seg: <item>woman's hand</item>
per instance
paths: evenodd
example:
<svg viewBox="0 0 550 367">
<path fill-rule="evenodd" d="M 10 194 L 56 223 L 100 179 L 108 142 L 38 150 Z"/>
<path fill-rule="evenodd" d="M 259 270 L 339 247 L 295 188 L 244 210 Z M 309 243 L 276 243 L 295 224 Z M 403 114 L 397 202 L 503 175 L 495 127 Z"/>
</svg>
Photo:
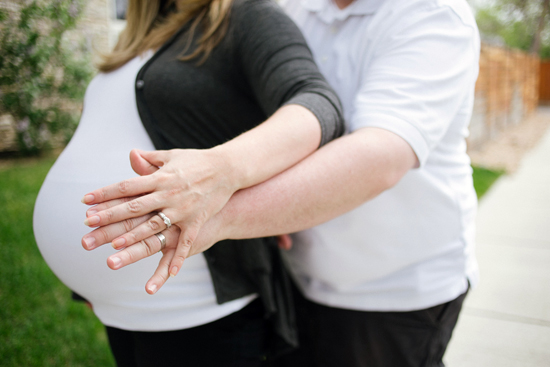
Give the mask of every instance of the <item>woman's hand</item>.
<svg viewBox="0 0 550 367">
<path fill-rule="evenodd" d="M 130 156 L 132 166 L 136 172 L 142 176 L 123 181 L 91 192 L 85 195 L 82 201 L 89 205 L 96 205 L 88 210 L 85 224 L 91 227 L 98 227 L 103 231 L 105 226 L 120 222 L 133 229 L 120 232 L 112 242 L 114 249 L 121 249 L 146 239 L 168 227 L 166 223 L 160 216 L 149 214 L 153 212 L 162 212 L 180 230 L 177 245 L 170 249 L 174 251 L 171 257 L 169 272 L 171 276 L 175 276 L 181 267 L 185 258 L 190 256 L 191 247 L 196 239 L 202 226 L 225 205 L 233 193 L 240 188 L 238 180 L 234 176 L 234 169 L 214 150 L 176 150 L 148 152 L 133 150 Z M 86 248 L 91 249 L 105 243 L 105 239 L 97 239 L 88 235 L 83 238 Z M 136 227 L 136 221 L 142 221 Z M 121 199 L 114 203 L 114 199 Z M 92 243 L 92 239 L 99 242 Z"/>
<path fill-rule="evenodd" d="M 162 251 L 163 255 L 154 274 L 145 285 L 146 293 L 154 294 L 163 286 L 170 276 L 169 269 L 170 264 L 176 252 L 181 231 L 178 226 L 174 226 L 161 232 L 165 239 L 164 247 L 156 234 L 146 238 L 121 250 L 107 258 L 107 264 L 112 270 L 117 270 Z M 156 215 L 151 213 L 150 214 L 97 228 L 82 239 L 82 246 L 87 250 L 92 250 L 106 243 L 112 242 L 116 238 L 134 229 L 152 218 Z M 195 255 L 205 251 L 217 242 L 224 239 L 221 222 L 218 217 L 214 217 L 203 226 L 199 235 L 189 250 L 187 257 Z M 283 250 L 289 250 L 292 245 L 292 238 L 288 235 L 277 236 L 279 248 Z M 105 209 L 115 207 L 135 198 L 124 198 L 109 201 L 101 204 Z"/>
</svg>

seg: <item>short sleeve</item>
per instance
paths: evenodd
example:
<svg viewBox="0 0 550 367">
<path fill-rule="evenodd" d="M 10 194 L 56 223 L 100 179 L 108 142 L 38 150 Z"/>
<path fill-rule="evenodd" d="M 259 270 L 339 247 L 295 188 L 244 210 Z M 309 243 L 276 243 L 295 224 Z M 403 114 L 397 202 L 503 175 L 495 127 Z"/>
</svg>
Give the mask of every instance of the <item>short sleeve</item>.
<svg viewBox="0 0 550 367">
<path fill-rule="evenodd" d="M 238 42 L 238 52 L 243 71 L 257 101 L 268 117 L 283 105 L 296 104 L 306 107 L 316 116 L 320 123 L 322 132 L 321 146 L 343 134 L 345 130 L 341 104 L 336 94 L 317 68 L 310 50 L 298 27 L 293 23 L 277 4 L 267 0 L 245 1 L 237 1 L 234 7 L 232 21 L 236 22 Z"/>
<path fill-rule="evenodd" d="M 404 9 L 400 11 L 402 19 L 393 18 L 380 40 L 376 40 L 376 46 L 368 63 L 364 65 L 361 75 L 361 85 L 354 101 L 354 109 L 350 123 L 352 131 L 364 127 L 376 127 L 385 129 L 397 134 L 407 141 L 415 152 L 422 166 L 426 162 L 429 153 L 445 135 L 466 98 L 473 92 L 478 71 L 479 45 L 476 25 L 464 21 L 451 7 L 434 2 L 424 2 L 419 6 Z"/>
</svg>

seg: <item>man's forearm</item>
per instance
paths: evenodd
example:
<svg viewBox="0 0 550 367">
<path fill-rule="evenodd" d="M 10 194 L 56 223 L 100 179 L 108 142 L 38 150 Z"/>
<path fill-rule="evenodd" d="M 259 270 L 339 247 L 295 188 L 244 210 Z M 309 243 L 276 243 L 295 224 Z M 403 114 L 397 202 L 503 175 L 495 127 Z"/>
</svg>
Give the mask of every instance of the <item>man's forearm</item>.
<svg viewBox="0 0 550 367">
<path fill-rule="evenodd" d="M 364 128 L 328 144 L 292 168 L 259 185 L 237 192 L 215 219 L 215 226 L 223 238 L 240 239 L 290 233 L 309 228 L 334 218 L 366 202 L 397 183 L 407 172 L 417 164 L 417 158 L 410 146 L 400 137 L 385 130 L 374 128 Z"/>
</svg>

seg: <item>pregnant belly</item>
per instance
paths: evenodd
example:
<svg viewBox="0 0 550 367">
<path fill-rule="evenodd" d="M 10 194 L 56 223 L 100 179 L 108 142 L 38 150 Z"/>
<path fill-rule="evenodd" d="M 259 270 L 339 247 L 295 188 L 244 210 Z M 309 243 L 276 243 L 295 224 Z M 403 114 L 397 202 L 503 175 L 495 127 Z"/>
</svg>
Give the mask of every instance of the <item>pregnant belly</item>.
<svg viewBox="0 0 550 367">
<path fill-rule="evenodd" d="M 82 164 L 72 164 L 70 150 L 62 154 L 46 178 L 35 204 L 34 219 L 34 232 L 39 249 L 49 266 L 62 282 L 91 302 L 97 315 L 105 324 L 126 329 L 141 330 L 171 330 L 199 325 L 224 316 L 243 306 L 247 301 L 233 304 L 217 305 L 210 275 L 204 257 L 200 255 L 187 259 L 179 275 L 169 280 L 154 297 L 146 293 L 144 287 L 148 279 L 154 273 L 162 254 L 157 254 L 115 272 L 106 266 L 106 258 L 116 251 L 108 244 L 92 251 L 83 250 L 80 239 L 91 230 L 83 224 L 87 206 L 80 202 L 81 197 L 89 191 L 133 176 L 126 153 L 114 161 L 123 160 L 119 168 L 114 170 L 113 154 L 109 154 L 110 166 L 106 179 L 103 172 Z"/>
</svg>

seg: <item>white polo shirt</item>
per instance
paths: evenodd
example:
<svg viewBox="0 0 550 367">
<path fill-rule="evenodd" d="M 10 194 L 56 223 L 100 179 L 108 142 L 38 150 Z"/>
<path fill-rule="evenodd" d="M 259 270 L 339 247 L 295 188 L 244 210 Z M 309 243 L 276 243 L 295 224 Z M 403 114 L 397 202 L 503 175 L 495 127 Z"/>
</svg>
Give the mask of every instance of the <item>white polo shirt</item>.
<svg viewBox="0 0 550 367">
<path fill-rule="evenodd" d="M 307 298 L 325 305 L 357 310 L 402 311 L 426 308 L 452 300 L 466 290 L 468 279 L 473 286 L 477 281 L 477 267 L 474 257 L 474 223 L 477 201 L 472 182 L 470 161 L 466 153 L 466 139 L 473 104 L 479 59 L 479 34 L 468 4 L 462 0 L 357 0 L 341 11 L 329 0 L 289 0 L 282 5 L 302 30 L 322 71 L 341 98 L 349 133 L 364 127 L 384 128 L 400 136 L 410 144 L 420 161 L 420 168 L 409 171 L 397 185 L 354 210 L 322 225 L 294 235 L 294 246 L 286 257 L 297 281 Z"/>
</svg>

